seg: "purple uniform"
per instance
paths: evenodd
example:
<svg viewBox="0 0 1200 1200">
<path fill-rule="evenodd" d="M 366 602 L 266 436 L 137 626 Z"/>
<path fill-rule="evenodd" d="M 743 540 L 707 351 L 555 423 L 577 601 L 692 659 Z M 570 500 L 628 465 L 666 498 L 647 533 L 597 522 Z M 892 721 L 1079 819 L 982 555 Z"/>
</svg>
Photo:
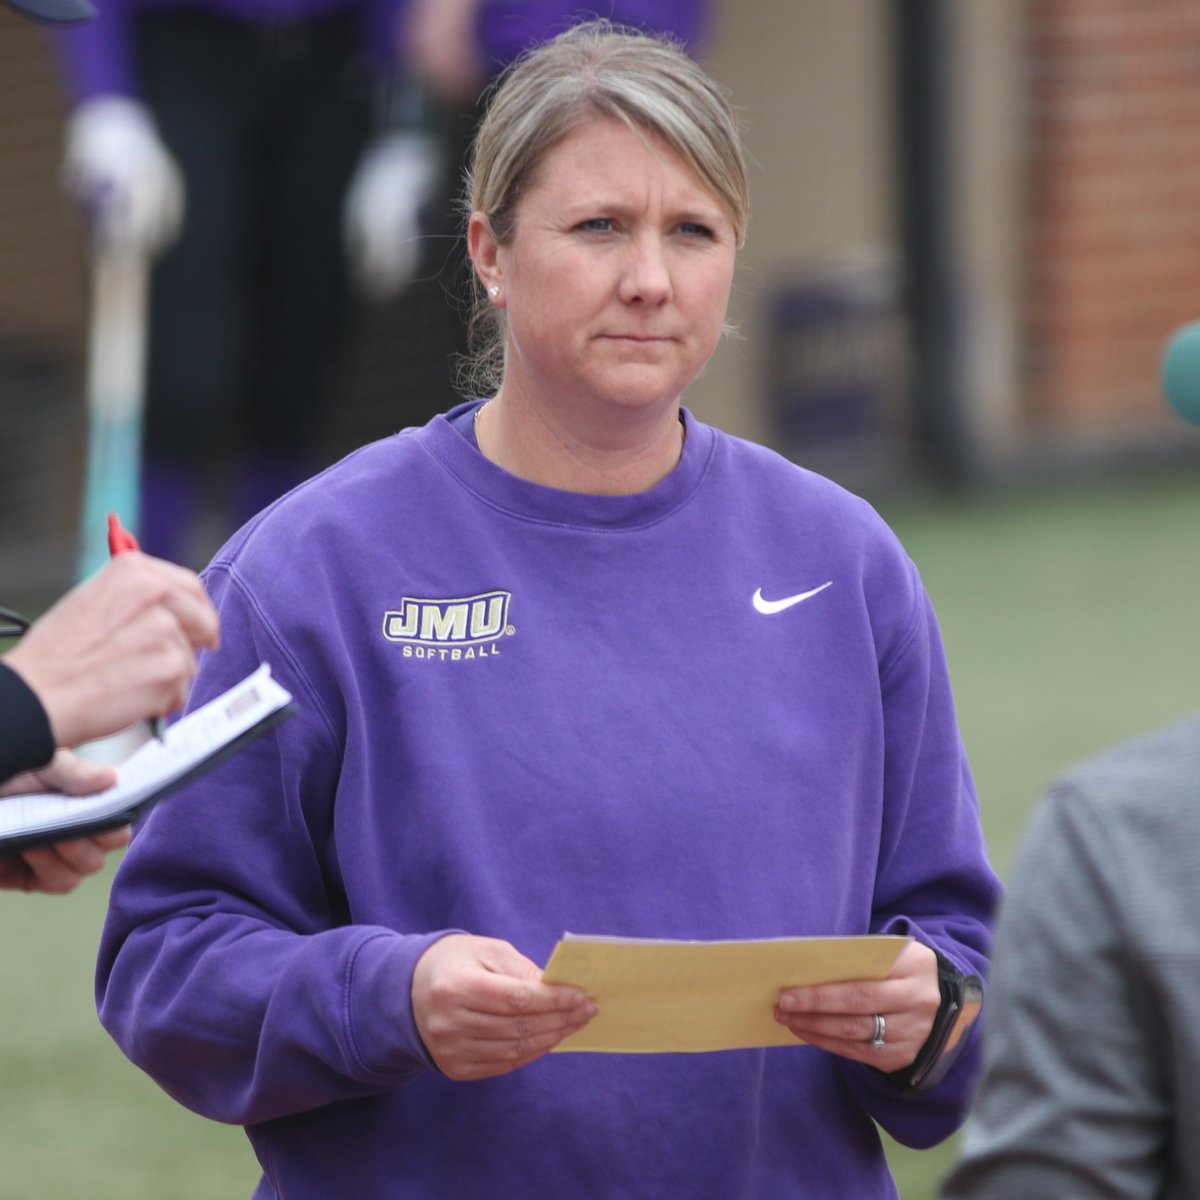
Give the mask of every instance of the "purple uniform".
<svg viewBox="0 0 1200 1200">
<path fill-rule="evenodd" d="M 72 103 L 78 103 L 107 93 L 141 98 L 135 27 L 137 15 L 182 10 L 207 13 L 263 30 L 263 36 L 287 37 L 289 24 L 344 14 L 357 15 L 361 22 L 360 40 L 364 60 L 382 71 L 394 65 L 396 32 L 400 11 L 407 0 L 200 0 L 100 0 L 96 19 L 56 33 L 56 41 Z M 214 72 L 213 88 L 220 89 L 220 72 Z"/>
<path fill-rule="evenodd" d="M 812 1196 L 895 1197 L 875 1123 L 909 1146 L 933 1145 L 957 1128 L 976 1068 L 973 1048 L 934 1091 L 905 1097 L 879 1072 L 806 1046 L 692 1055 L 552 1054 L 500 1079 L 455 1084 L 434 1069 L 414 1026 L 409 987 L 418 956 L 450 929 L 504 939 L 541 964 L 562 932 L 697 939 L 883 933 L 914 934 L 964 969 L 983 970 L 999 886 L 987 859 L 933 612 L 914 566 L 870 506 L 816 475 L 688 417 L 685 449 L 677 469 L 648 493 L 616 497 L 563 493 L 512 477 L 478 454 L 470 435 L 471 404 L 362 449 L 274 504 L 229 541 L 205 574 L 222 620 L 222 649 L 204 657 L 191 702 L 197 706 L 266 660 L 300 705 L 298 716 L 154 811 L 137 834 L 114 883 L 97 976 L 101 1019 L 128 1055 L 184 1104 L 214 1119 L 245 1124 L 265 1172 L 257 1197 L 689 1196 L 690 1200 Z"/>
<path fill-rule="evenodd" d="M 56 35 L 65 60 L 66 76 L 75 102 L 106 93 L 139 96 L 131 31 L 134 14 L 188 6 L 267 28 L 282 23 L 359 10 L 363 18 L 364 55 L 381 66 L 394 65 L 397 32 L 407 0 L 201 0 L 102 0 L 94 20 Z M 710 0 L 613 0 L 609 5 L 565 3 L 561 0 L 481 0 L 476 24 L 479 46 L 486 62 L 494 68 L 502 67 L 528 46 L 548 39 L 585 16 L 599 13 L 618 22 L 676 36 L 694 53 L 701 47 L 709 24 Z"/>
</svg>

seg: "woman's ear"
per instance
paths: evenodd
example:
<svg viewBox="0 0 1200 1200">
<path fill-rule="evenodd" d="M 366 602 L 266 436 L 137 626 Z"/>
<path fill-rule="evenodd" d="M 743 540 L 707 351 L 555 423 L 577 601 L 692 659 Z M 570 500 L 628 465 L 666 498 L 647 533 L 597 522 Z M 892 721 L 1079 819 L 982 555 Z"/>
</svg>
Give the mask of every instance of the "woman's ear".
<svg viewBox="0 0 1200 1200">
<path fill-rule="evenodd" d="M 467 232 L 467 249 L 475 271 L 485 291 L 494 298 L 498 293 L 492 290 L 503 286 L 498 260 L 499 246 L 492 232 L 490 222 L 485 212 L 476 211 L 470 216 Z"/>
</svg>

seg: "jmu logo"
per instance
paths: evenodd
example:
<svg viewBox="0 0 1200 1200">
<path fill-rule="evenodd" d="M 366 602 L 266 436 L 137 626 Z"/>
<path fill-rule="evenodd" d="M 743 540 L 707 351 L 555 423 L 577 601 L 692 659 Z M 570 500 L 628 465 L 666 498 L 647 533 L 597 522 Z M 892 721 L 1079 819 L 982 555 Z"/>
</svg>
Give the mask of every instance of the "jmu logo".
<svg viewBox="0 0 1200 1200">
<path fill-rule="evenodd" d="M 400 608 L 384 613 L 383 634 L 388 640 L 430 647 L 464 647 L 492 641 L 502 636 L 506 630 L 511 592 L 495 591 L 465 598 L 435 599 L 403 597 Z"/>
</svg>

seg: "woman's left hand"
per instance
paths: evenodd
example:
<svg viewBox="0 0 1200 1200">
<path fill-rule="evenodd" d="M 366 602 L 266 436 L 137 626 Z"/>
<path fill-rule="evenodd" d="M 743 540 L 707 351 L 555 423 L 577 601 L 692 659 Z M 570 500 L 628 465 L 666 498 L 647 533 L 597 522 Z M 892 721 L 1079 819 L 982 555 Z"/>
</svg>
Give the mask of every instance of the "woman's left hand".
<svg viewBox="0 0 1200 1200">
<path fill-rule="evenodd" d="M 930 948 L 915 941 L 904 947 L 888 977 L 877 981 L 856 981 L 792 988 L 781 993 L 775 1012 L 776 1019 L 803 1041 L 837 1055 L 858 1061 L 888 1073 L 910 1065 L 927 1039 L 940 1004 L 936 956 Z M 884 1019 L 883 1047 L 871 1046 L 876 1032 L 876 1013 Z"/>
</svg>

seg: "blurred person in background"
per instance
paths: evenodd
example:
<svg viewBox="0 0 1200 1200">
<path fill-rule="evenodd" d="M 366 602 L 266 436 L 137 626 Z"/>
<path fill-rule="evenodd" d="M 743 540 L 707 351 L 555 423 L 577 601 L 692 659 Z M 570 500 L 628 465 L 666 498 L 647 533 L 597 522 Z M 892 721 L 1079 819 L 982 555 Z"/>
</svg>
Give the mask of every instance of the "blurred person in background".
<svg viewBox="0 0 1200 1200">
<path fill-rule="evenodd" d="M 961 1142 L 960 1159 L 943 1186 L 942 1200 L 1026 1200 L 1034 1196 L 1078 1200 L 1179 1200 L 1200 1195 L 1200 923 L 1196 919 L 1200 857 L 1200 714 L 1108 750 L 1072 769 L 1045 794 L 1024 832 L 998 922 L 981 1080 Z"/>
<path fill-rule="evenodd" d="M 358 192 L 351 235 L 357 277 L 369 298 L 388 305 L 367 324 L 373 336 L 393 338 L 393 373 L 401 382 L 384 410 L 384 419 L 404 425 L 423 423 L 446 407 L 453 364 L 467 357 L 466 319 L 457 300 L 471 274 L 456 223 L 464 171 L 487 89 L 522 50 L 544 42 L 586 15 L 599 15 L 621 25 L 672 36 L 694 56 L 701 55 L 711 29 L 715 0 L 444 0 L 407 0 L 402 16 L 403 102 L 396 106 L 394 135 L 380 144 L 379 152 L 391 156 L 397 174 L 410 176 L 419 186 L 388 189 L 386 194 L 369 196 L 365 187 Z"/>
<path fill-rule="evenodd" d="M 401 163 L 378 148 L 386 142 L 402 0 L 104 0 L 94 21 L 57 35 L 70 104 L 62 177 L 86 214 L 95 251 L 133 249 L 153 260 L 146 367 L 143 488 L 138 538 L 148 554 L 188 562 L 198 519 L 226 462 L 234 466 L 229 498 L 237 524 L 322 466 L 319 419 L 349 315 L 345 215 L 353 192 L 359 213 L 393 189 L 421 189 L 411 161 Z"/>
<path fill-rule="evenodd" d="M 138 721 L 165 714 L 182 705 L 195 670 L 197 649 L 216 646 L 218 619 L 196 575 L 185 569 L 135 553 L 121 555 L 31 623 L 4 609 L 3 636 L 23 639 L 0 659 L 0 797 L 36 790 L 53 790 L 79 796 L 100 791 L 116 781 L 112 766 L 80 760 L 67 747 L 111 734 Z M 107 852 L 127 844 L 128 830 L 118 830 L 94 837 L 74 839 L 0 858 L 0 888 L 60 893 L 70 891 L 87 875 L 100 870 Z M 86 0 L 4 0 L 12 9 L 54 26 L 90 20 L 95 11 Z"/>
<path fill-rule="evenodd" d="M 404 24 L 408 66 L 414 77 L 441 101 L 474 110 L 478 114 L 483 92 L 522 51 L 549 40 L 588 14 L 597 14 L 625 27 L 670 35 L 694 56 L 701 51 L 709 30 L 713 0 L 603 0 L 589 4 L 573 0 L 409 0 Z"/>
<path fill-rule="evenodd" d="M 974 1015 L 999 883 L 989 865 L 935 616 L 915 565 L 874 510 L 827 479 L 694 419 L 681 401 L 721 340 L 750 200 L 737 118 L 722 90 L 673 42 L 594 22 L 539 44 L 493 91 L 471 162 L 466 240 L 474 272 L 479 391 L 441 416 L 360 449 L 261 513 L 216 554 L 204 577 L 221 615 L 222 654 L 205 656 L 190 703 L 199 705 L 264 658 L 299 703 L 296 717 L 196 784 L 190 802 L 159 806 L 141 823 L 114 881 L 96 974 L 100 1018 L 126 1054 L 184 1104 L 211 1118 L 244 1125 L 264 1171 L 258 1198 L 624 1196 L 709 1198 L 896 1197 L 877 1125 L 912 1147 L 933 1146 L 957 1128 L 976 1066 Z M 685 939 L 892 934 L 906 940 L 886 978 L 783 989 L 763 1004 L 796 1044 L 709 1054 L 548 1054 L 597 1014 L 580 989 L 545 983 L 540 966 L 564 930 Z"/>
</svg>

